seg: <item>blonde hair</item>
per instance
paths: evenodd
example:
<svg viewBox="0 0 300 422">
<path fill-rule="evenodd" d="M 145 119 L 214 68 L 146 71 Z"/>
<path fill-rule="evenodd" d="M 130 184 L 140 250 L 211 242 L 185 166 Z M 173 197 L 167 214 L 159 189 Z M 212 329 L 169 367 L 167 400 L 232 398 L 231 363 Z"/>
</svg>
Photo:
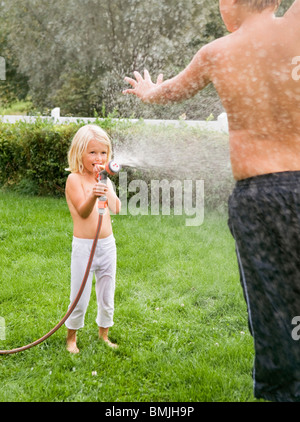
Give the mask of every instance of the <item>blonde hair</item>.
<svg viewBox="0 0 300 422">
<path fill-rule="evenodd" d="M 95 140 L 100 142 L 108 147 L 108 152 L 107 156 L 109 161 L 111 158 L 112 150 L 111 141 L 107 133 L 103 129 L 96 125 L 88 124 L 89 125 L 82 126 L 76 133 L 72 141 L 68 154 L 68 160 L 69 168 L 65 170 L 75 173 L 83 173 L 84 167 L 82 161 L 82 156 L 84 152 L 85 152 L 90 141 Z"/>
<path fill-rule="evenodd" d="M 249 7 L 250 11 L 251 10 L 259 11 L 260 12 L 269 7 L 273 7 L 277 9 L 279 6 L 282 0 L 236 0 L 236 3 L 239 4 L 243 4 Z"/>
</svg>

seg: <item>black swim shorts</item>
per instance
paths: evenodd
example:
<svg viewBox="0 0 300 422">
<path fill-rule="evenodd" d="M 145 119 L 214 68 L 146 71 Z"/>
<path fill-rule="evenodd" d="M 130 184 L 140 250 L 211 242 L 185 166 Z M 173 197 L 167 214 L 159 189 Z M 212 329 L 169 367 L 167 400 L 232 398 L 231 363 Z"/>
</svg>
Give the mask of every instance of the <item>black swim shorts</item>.
<svg viewBox="0 0 300 422">
<path fill-rule="evenodd" d="M 300 316 L 300 172 L 283 172 L 269 174 L 238 181 L 229 200 L 229 226 L 235 241 L 241 281 L 248 309 L 249 326 L 254 340 L 255 355 L 253 373 L 255 397 L 273 401 L 300 401 L 300 341 L 295 334 L 295 317 Z"/>
</svg>

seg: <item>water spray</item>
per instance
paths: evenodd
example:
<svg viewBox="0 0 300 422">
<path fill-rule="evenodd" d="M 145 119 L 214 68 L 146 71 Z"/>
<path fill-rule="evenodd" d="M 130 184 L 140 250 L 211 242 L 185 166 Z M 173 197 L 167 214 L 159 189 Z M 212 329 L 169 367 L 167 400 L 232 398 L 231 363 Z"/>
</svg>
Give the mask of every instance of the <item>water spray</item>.
<svg viewBox="0 0 300 422">
<path fill-rule="evenodd" d="M 31 348 L 43 342 L 58 330 L 65 322 L 69 317 L 75 308 L 84 290 L 88 277 L 91 267 L 97 244 L 98 239 L 100 234 L 102 223 L 104 213 L 107 206 L 107 199 L 104 195 L 98 199 L 98 208 L 99 217 L 95 237 L 92 246 L 88 262 L 81 286 L 80 287 L 76 297 L 65 315 L 61 320 L 55 327 L 42 337 L 34 342 L 24 346 L 18 348 L 7 350 L 0 350 L 0 355 L 5 355 L 17 353 Z M 106 184 L 108 175 L 116 175 L 121 169 L 120 165 L 116 161 L 111 161 L 105 165 L 105 169 L 98 174 L 98 180 Z"/>
</svg>

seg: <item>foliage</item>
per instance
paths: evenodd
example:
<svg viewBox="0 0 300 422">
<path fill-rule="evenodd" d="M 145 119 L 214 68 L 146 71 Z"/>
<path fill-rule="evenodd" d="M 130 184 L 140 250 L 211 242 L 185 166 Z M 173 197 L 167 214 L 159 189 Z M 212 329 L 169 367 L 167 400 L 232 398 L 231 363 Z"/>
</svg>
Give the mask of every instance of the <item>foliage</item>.
<svg viewBox="0 0 300 422">
<path fill-rule="evenodd" d="M 6 106 L 16 101 L 24 100 L 26 97 L 29 89 L 28 82 L 28 78 L 23 73 L 18 71 L 18 60 L 11 47 L 8 41 L 8 35 L 5 29 L 7 26 L 3 18 L 3 13 L 1 14 L 3 6 L 4 5 L 0 5 L 0 55 L 5 59 L 6 73 L 6 81 L 0 81 L 0 104 Z"/>
<path fill-rule="evenodd" d="M 0 110 L 0 115 L 24 115 L 24 116 L 33 112 L 34 112 L 32 103 L 29 99 L 25 101 L 20 101 L 12 102 L 6 107 L 1 107 Z"/>
<path fill-rule="evenodd" d="M 130 75 L 135 70 L 142 71 L 145 66 L 156 76 L 160 71 L 169 77 L 186 65 L 198 48 L 206 42 L 212 33 L 206 19 L 217 5 L 207 0 L 189 0 L 179 3 L 175 0 L 151 1 L 139 0 L 135 1 L 129 0 L 87 0 L 80 2 L 69 0 L 62 2 L 44 2 L 42 7 L 39 0 L 12 0 L 2 5 L 5 21 L 6 35 L 10 48 L 17 60 L 18 71 L 27 78 L 30 94 L 35 104 L 42 110 L 60 106 L 63 115 L 72 114 L 83 116 L 92 116 L 94 109 L 99 113 L 104 102 L 108 113 L 117 108 L 120 115 L 128 117 L 134 111 L 136 116 L 155 114 L 157 110 L 140 106 L 135 99 L 123 96 L 121 92 L 124 87 L 124 75 Z M 159 114 L 178 116 L 184 111 L 179 105 L 172 108 L 158 108 Z M 204 119 L 215 110 L 205 111 Z M 190 115 L 195 114 L 196 106 L 193 112 L 189 111 Z M 216 94 L 213 102 L 218 102 Z M 205 35 L 200 36 L 202 29 Z"/>
<path fill-rule="evenodd" d="M 7 82 L 0 81 L 1 104 L 25 98 L 28 93 L 32 98 L 35 107 L 44 115 L 49 109 L 59 106 L 63 115 L 87 116 L 92 117 L 95 111 L 99 114 L 104 104 L 108 113 L 117 110 L 120 116 L 128 117 L 133 116 L 147 118 L 177 118 L 185 112 L 188 119 L 205 119 L 211 114 L 218 115 L 223 109 L 215 89 L 211 86 L 187 102 L 170 106 L 157 107 L 141 104 L 137 99 L 120 94 L 124 88 L 124 75 L 131 75 L 134 70 L 142 71 L 146 66 L 155 79 L 161 71 L 166 78 L 174 76 L 188 63 L 199 48 L 209 42 L 226 34 L 226 30 L 219 13 L 217 0 L 187 0 L 183 1 L 171 0 L 89 0 L 79 1 L 73 0 L 45 2 L 38 0 L 12 0 L 0 3 L 0 53 L 7 61 Z M 283 0 L 278 13 L 280 16 L 290 6 L 293 0 Z"/>
<path fill-rule="evenodd" d="M 56 126 L 50 121 L 43 121 L 39 119 L 34 123 L 30 123 L 20 122 L 14 125 L 1 123 L 0 136 L 0 184 L 12 187 L 16 187 L 20 190 L 24 191 L 24 189 L 34 194 L 57 195 L 63 192 L 66 176 L 65 168 L 67 167 L 66 158 L 71 139 L 77 128 L 77 125 L 62 125 Z"/>
<path fill-rule="evenodd" d="M 36 195 L 40 195 L 61 196 L 64 192 L 65 183 L 68 173 L 65 169 L 68 167 L 67 158 L 68 151 L 73 137 L 79 128 L 86 123 L 79 119 L 76 123 L 59 124 L 55 124 L 53 119 L 39 117 L 31 122 L 20 120 L 14 124 L 0 122 L 0 186 L 13 189 L 20 192 Z M 104 119 L 97 119 L 92 123 L 102 127 L 113 139 L 112 132 L 117 123 L 110 116 Z M 121 132 L 118 137 L 122 137 Z"/>
<path fill-rule="evenodd" d="M 204 180 L 206 205 L 215 208 L 225 208 L 233 183 L 229 158 L 228 141 L 228 135 L 202 131 L 198 129 L 190 128 L 183 121 L 180 128 L 165 126 L 163 130 L 158 126 L 148 126 L 141 121 L 135 124 L 125 121 L 121 122 L 110 117 L 105 119 L 97 119 L 94 123 L 99 125 L 107 131 L 111 137 L 116 159 L 124 160 L 120 162 L 126 172 L 128 189 L 119 184 L 119 176 L 112 177 L 118 195 L 126 195 L 127 199 L 137 194 L 136 190 L 131 191 L 129 186 L 132 181 L 142 181 L 147 183 L 150 200 L 151 194 L 151 180 L 169 181 L 198 180 Z M 38 118 L 34 123 L 28 123 L 21 121 L 15 124 L 0 123 L 0 186 L 35 195 L 44 195 L 59 196 L 64 194 L 65 181 L 69 173 L 64 170 L 67 166 L 67 155 L 71 140 L 78 129 L 85 123 L 79 120 L 75 123 L 58 125 L 49 119 Z M 135 162 L 133 167 L 125 166 L 128 159 Z M 171 197 L 171 206 L 174 196 L 172 192 Z"/>
</svg>

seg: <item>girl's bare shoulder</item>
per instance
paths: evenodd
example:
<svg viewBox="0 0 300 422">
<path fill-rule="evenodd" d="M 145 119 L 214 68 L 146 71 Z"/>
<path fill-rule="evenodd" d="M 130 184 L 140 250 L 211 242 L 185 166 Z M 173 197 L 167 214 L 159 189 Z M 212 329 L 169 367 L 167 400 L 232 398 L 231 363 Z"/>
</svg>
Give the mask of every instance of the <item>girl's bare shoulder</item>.
<svg viewBox="0 0 300 422">
<path fill-rule="evenodd" d="M 79 173 L 70 173 L 67 178 L 66 184 L 66 188 L 68 188 L 77 187 L 75 186 L 82 183 L 82 175 Z"/>
<path fill-rule="evenodd" d="M 82 176 L 80 173 L 70 173 L 67 178 L 67 182 L 68 181 L 72 182 L 81 180 Z"/>
</svg>

